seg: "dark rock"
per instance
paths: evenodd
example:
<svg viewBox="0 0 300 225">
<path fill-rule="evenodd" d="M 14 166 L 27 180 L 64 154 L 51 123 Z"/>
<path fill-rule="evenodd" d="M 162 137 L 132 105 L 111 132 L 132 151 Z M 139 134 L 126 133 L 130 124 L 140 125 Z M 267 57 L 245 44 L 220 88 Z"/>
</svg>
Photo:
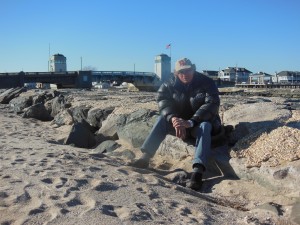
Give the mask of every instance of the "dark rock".
<svg viewBox="0 0 300 225">
<path fill-rule="evenodd" d="M 23 118 L 34 118 L 43 121 L 49 121 L 53 119 L 49 114 L 44 105 L 40 103 L 31 106 L 24 110 Z"/>
<path fill-rule="evenodd" d="M 26 90 L 26 88 L 22 87 L 18 87 L 16 88 L 12 88 L 7 90 L 0 94 L 0 104 L 7 104 L 14 98 L 20 95 L 20 93 L 25 92 Z"/>
<path fill-rule="evenodd" d="M 86 122 L 78 122 L 73 125 L 69 134 L 65 142 L 65 144 L 69 145 L 73 145 L 80 148 L 90 148 L 94 146 L 95 146 L 96 143 L 93 132 L 91 132 L 87 126 Z"/>
<path fill-rule="evenodd" d="M 63 95 L 59 95 L 49 102 L 48 103 L 48 104 L 51 103 L 51 116 L 54 117 L 61 111 L 65 109 L 66 108 L 65 105 L 65 97 Z"/>
<path fill-rule="evenodd" d="M 79 122 L 83 120 L 87 120 L 88 111 L 89 111 L 91 107 L 83 106 L 78 106 L 71 109 L 70 109 L 71 111 L 74 123 L 77 122 Z"/>
<path fill-rule="evenodd" d="M 17 113 L 23 113 L 23 111 L 25 108 L 30 107 L 33 103 L 33 101 L 32 96 L 21 96 L 17 97 L 13 99 L 9 102 L 10 106 L 16 114 Z"/>
<path fill-rule="evenodd" d="M 108 140 L 101 143 L 101 144 L 96 147 L 94 151 L 102 153 L 111 152 L 115 150 L 116 149 L 121 146 L 121 145 L 116 142 L 112 140 Z"/>
<path fill-rule="evenodd" d="M 59 96 L 60 95 L 62 94 L 58 91 L 56 90 L 49 90 L 51 91 L 46 91 L 44 95 L 46 99 L 45 98 L 46 101 L 54 99 L 54 98 Z"/>
<path fill-rule="evenodd" d="M 78 122 L 76 123 L 81 123 L 84 127 L 85 125 L 85 128 L 89 130 L 90 132 L 94 134 L 97 130 L 97 128 L 90 125 L 86 120 L 83 119 Z M 75 123 L 77 122 L 73 122 Z"/>
<path fill-rule="evenodd" d="M 113 107 L 109 107 L 111 108 L 101 109 L 97 108 L 89 110 L 88 113 L 87 117 L 87 121 L 94 127 L 101 128 L 102 124 L 102 123 L 108 116 L 108 115 L 112 113 L 114 109 Z"/>
<path fill-rule="evenodd" d="M 36 104 L 40 103 L 44 104 L 45 102 L 45 98 L 46 100 L 45 94 L 41 94 L 39 95 L 33 96 L 32 99 L 32 104 Z"/>
<path fill-rule="evenodd" d="M 58 125 L 59 126 L 68 125 L 72 125 L 73 123 L 73 119 L 71 114 L 72 114 L 70 110 L 68 109 L 66 109 L 62 111 L 56 115 L 51 123 L 54 124 Z"/>
</svg>

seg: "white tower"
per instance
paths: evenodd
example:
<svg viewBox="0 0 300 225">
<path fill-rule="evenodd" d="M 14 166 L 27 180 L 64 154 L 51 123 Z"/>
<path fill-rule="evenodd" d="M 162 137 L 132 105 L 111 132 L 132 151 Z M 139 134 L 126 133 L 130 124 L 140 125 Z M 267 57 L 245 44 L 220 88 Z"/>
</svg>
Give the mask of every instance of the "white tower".
<svg viewBox="0 0 300 225">
<path fill-rule="evenodd" d="M 67 71 L 66 58 L 64 55 L 60 54 L 54 54 L 56 55 L 52 55 L 50 59 L 50 72 L 65 72 Z"/>
<path fill-rule="evenodd" d="M 155 58 L 154 72 L 155 72 L 162 82 L 169 80 L 171 73 L 171 59 L 168 55 L 164 54 L 159 54 L 161 55 L 157 55 Z"/>
</svg>

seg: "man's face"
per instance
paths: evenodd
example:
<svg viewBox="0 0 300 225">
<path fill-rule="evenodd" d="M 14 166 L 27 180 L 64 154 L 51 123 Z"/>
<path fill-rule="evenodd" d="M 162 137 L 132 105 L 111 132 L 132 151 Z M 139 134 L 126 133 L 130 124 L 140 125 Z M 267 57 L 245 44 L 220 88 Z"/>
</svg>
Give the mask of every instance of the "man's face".
<svg viewBox="0 0 300 225">
<path fill-rule="evenodd" d="M 177 76 L 182 83 L 187 84 L 191 83 L 192 80 L 194 76 L 194 70 L 192 69 L 184 69 L 186 70 L 182 70 L 178 71 L 178 72 Z"/>
</svg>

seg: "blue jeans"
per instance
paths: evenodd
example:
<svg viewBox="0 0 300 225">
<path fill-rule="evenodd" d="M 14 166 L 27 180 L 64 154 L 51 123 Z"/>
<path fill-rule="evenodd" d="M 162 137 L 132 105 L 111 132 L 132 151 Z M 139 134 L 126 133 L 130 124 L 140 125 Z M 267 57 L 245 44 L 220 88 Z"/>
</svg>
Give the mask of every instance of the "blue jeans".
<svg viewBox="0 0 300 225">
<path fill-rule="evenodd" d="M 196 137 L 195 152 L 194 157 L 193 164 L 202 164 L 206 168 L 208 160 L 210 156 L 211 152 L 211 135 L 212 127 L 211 123 L 207 122 L 203 122 L 191 129 L 191 134 L 195 139 Z M 141 148 L 142 152 L 149 154 L 152 158 L 154 156 L 162 141 L 165 139 L 166 135 L 175 131 L 171 123 L 167 122 L 162 116 L 159 116 L 150 133 L 144 142 Z"/>
</svg>

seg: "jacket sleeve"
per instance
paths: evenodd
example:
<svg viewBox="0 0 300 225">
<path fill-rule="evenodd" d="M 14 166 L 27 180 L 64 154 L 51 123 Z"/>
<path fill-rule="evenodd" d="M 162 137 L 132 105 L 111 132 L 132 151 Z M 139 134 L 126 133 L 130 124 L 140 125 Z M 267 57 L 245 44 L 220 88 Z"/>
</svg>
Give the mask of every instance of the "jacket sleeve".
<svg viewBox="0 0 300 225">
<path fill-rule="evenodd" d="M 177 114 L 174 100 L 167 84 L 165 83 L 161 85 L 158 91 L 158 96 L 157 100 L 160 114 L 161 115 L 168 121 L 170 122 L 171 118 L 175 116 L 177 116 Z"/>
<path fill-rule="evenodd" d="M 203 121 L 208 121 L 212 122 L 214 118 L 215 118 L 219 111 L 220 101 L 218 88 L 216 86 L 213 80 L 207 80 L 205 85 L 206 89 L 205 103 L 199 107 L 199 108 L 195 113 L 191 119 L 199 123 Z"/>
</svg>

